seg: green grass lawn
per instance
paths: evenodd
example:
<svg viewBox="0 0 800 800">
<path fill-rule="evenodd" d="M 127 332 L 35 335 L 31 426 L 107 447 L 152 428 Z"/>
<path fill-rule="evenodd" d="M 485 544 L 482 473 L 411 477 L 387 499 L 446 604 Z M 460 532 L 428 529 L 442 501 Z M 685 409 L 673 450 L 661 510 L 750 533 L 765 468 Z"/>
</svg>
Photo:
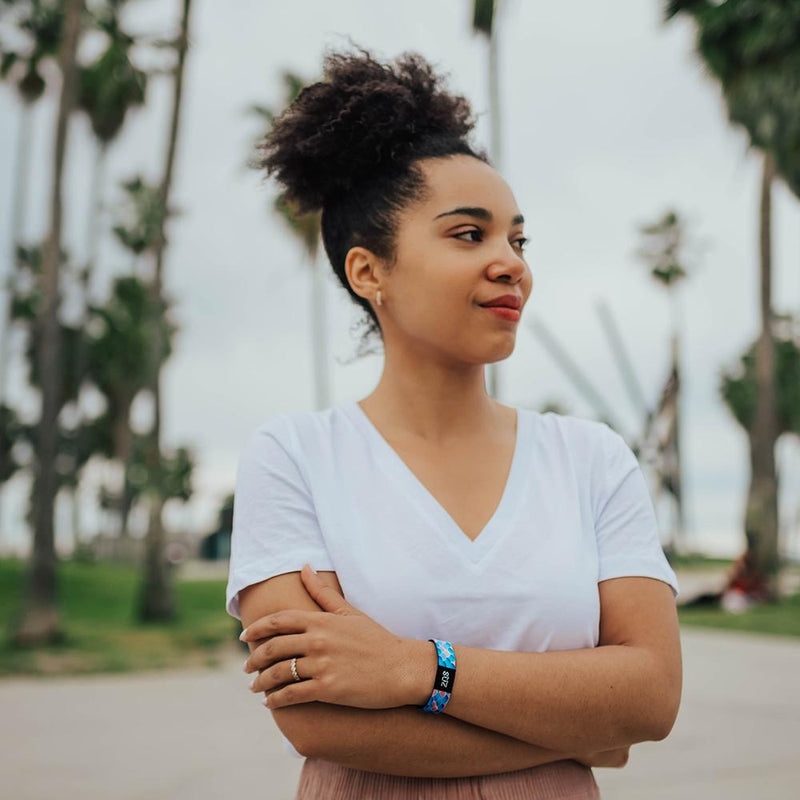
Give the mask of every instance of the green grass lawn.
<svg viewBox="0 0 800 800">
<path fill-rule="evenodd" d="M 219 581 L 178 581 L 175 586 L 177 616 L 172 622 L 141 624 L 132 616 L 139 582 L 138 570 L 130 566 L 104 563 L 78 563 L 64 560 L 58 566 L 60 606 L 66 632 L 66 642 L 41 649 L 16 649 L 9 644 L 8 632 L 13 615 L 17 613 L 25 563 L 15 559 L 0 559 L 0 623 L 3 629 L 0 641 L 0 674 L 51 674 L 116 672 L 190 665 L 217 665 L 222 652 L 241 647 L 243 660 L 249 650 L 237 638 L 242 625 L 224 611 L 225 582 Z"/>
<path fill-rule="evenodd" d="M 694 608 L 686 608 L 678 607 L 679 620 L 682 625 L 721 629 L 733 631 L 753 632 L 794 637 L 800 637 L 800 592 L 782 599 L 778 604 L 770 606 L 760 606 L 739 614 L 729 613 L 718 609 Z"/>
<path fill-rule="evenodd" d="M 674 554 L 669 554 L 668 559 L 673 569 L 689 570 L 696 569 L 727 569 L 734 563 L 734 559 L 713 557 L 695 553 L 684 554 L 686 555 Z"/>
<path fill-rule="evenodd" d="M 784 598 L 778 605 L 758 607 L 740 614 L 729 613 L 715 608 L 694 608 L 678 607 L 679 617 L 681 625 L 787 636 L 800 637 L 800 593 Z M 701 554 L 673 555 L 668 556 L 672 569 L 685 571 L 718 569 L 727 572 L 733 564 L 733 560 L 709 557 Z"/>
<path fill-rule="evenodd" d="M 41 649 L 17 649 L 11 646 L 7 636 L 13 615 L 17 612 L 25 563 L 15 559 L 0 559 L 0 675 L 55 675 L 129 671 L 187 666 L 216 666 L 225 653 L 241 651 L 243 660 L 249 651 L 237 638 L 241 625 L 224 611 L 225 582 L 220 580 L 178 581 L 175 586 L 178 612 L 176 619 L 170 623 L 144 624 L 132 618 L 139 577 L 135 568 L 118 564 L 61 562 L 58 569 L 61 607 L 66 632 L 65 643 Z M 717 610 L 679 608 L 680 624 L 800 637 L 800 593 L 773 607 L 761 607 L 736 616 Z"/>
</svg>

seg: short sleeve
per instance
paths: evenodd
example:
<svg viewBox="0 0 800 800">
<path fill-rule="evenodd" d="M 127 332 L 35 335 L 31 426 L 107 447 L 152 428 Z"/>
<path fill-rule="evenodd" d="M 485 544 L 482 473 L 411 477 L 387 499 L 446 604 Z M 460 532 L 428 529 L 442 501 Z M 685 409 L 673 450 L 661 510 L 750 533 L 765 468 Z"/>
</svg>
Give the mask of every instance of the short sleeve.
<svg viewBox="0 0 800 800">
<path fill-rule="evenodd" d="M 287 448 L 282 419 L 278 417 L 262 426 L 251 437 L 240 454 L 235 485 L 230 559 L 226 596 L 226 612 L 240 620 L 238 593 L 242 588 L 280 574 L 301 570 L 304 563 L 309 562 L 315 569 L 334 570 L 319 524 L 309 487 L 299 466 Z"/>
<path fill-rule="evenodd" d="M 680 591 L 676 575 L 665 555 L 660 542 L 657 520 L 646 480 L 635 455 L 623 438 L 603 422 L 601 457 L 596 463 L 599 474 L 595 475 L 599 489 L 594 495 L 595 507 L 595 528 L 599 561 L 598 582 L 615 577 L 640 576 L 656 578 L 669 584 L 676 599 Z"/>
</svg>

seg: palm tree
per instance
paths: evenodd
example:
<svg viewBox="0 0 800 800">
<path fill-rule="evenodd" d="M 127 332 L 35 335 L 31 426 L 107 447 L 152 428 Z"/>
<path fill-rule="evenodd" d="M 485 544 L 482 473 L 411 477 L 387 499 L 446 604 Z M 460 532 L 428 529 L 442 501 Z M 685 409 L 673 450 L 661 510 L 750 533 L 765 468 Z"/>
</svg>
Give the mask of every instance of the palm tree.
<svg viewBox="0 0 800 800">
<path fill-rule="evenodd" d="M 32 108 L 44 94 L 46 83 L 41 70 L 42 65 L 57 57 L 63 22 L 62 3 L 46 3 L 39 0 L 5 0 L 0 9 L 1 19 L 6 20 L 12 15 L 15 28 L 26 35 L 28 45 L 24 52 L 8 48 L 0 42 L 0 78 L 13 82 L 21 102 L 21 106 L 14 164 L 13 193 L 11 207 L 11 239 L 7 273 L 0 288 L 0 297 L 5 289 L 5 296 L 0 307 L 0 416 L 7 421 L 16 418 L 16 412 L 6 404 L 6 396 L 12 320 L 11 308 L 16 285 L 19 261 L 17 251 L 21 243 L 24 227 L 29 178 Z M 7 476 L 0 479 L 0 502 L 4 483 L 17 469 L 9 453 L 0 452 L 0 474 Z"/>
<path fill-rule="evenodd" d="M 192 479 L 195 463 L 195 458 L 190 448 L 183 446 L 176 448 L 174 452 L 163 454 L 156 473 L 151 472 L 148 465 L 149 445 L 149 434 L 131 434 L 127 461 L 125 465 L 123 486 L 121 492 L 113 492 L 102 487 L 99 496 L 100 508 L 119 513 L 123 527 L 127 524 L 127 516 L 136 503 L 158 490 L 163 492 L 165 500 L 176 499 L 185 502 L 192 497 Z M 131 556 L 137 557 L 137 540 L 118 538 L 113 552 L 123 560 Z M 109 440 L 108 456 L 115 444 Z"/>
<path fill-rule="evenodd" d="M 120 535 L 126 537 L 128 516 L 135 498 L 134 483 L 128 479 L 131 471 L 134 445 L 134 433 L 130 424 L 130 411 L 134 399 L 148 384 L 152 360 L 151 354 L 156 345 L 165 349 L 156 356 L 157 364 L 165 361 L 171 353 L 171 341 L 176 329 L 171 324 L 163 307 L 151 308 L 152 298 L 146 283 L 134 276 L 121 276 L 114 281 L 110 297 L 104 305 L 91 305 L 87 328 L 91 333 L 87 349 L 90 377 L 106 400 L 108 422 L 112 444 L 110 456 L 121 465 L 123 474 L 123 491 L 115 500 L 120 519 Z M 157 332 L 154 320 L 166 330 Z"/>
<path fill-rule="evenodd" d="M 127 521 L 130 509 L 139 492 L 135 481 L 128 480 L 132 471 L 137 475 L 137 467 L 134 463 L 134 434 L 130 424 L 130 410 L 137 393 L 152 385 L 154 369 L 170 357 L 176 328 L 168 318 L 168 305 L 162 296 L 158 304 L 154 304 L 154 294 L 145 279 L 132 275 L 115 281 L 112 296 L 103 309 L 94 306 L 91 313 L 101 315 L 103 333 L 95 343 L 91 357 L 98 386 L 107 399 L 114 431 L 112 459 L 118 462 L 122 470 L 122 493 L 115 496 L 105 495 L 118 512 L 120 519 L 120 533 L 123 538 L 127 536 Z M 133 273 L 145 255 L 154 255 L 160 227 L 174 212 L 161 206 L 161 187 L 147 183 L 141 176 L 122 182 L 126 201 L 118 207 L 118 215 L 113 231 L 119 241 L 133 256 Z"/>
<path fill-rule="evenodd" d="M 108 38 L 106 49 L 90 65 L 80 68 L 78 103 L 79 108 L 87 114 L 98 146 L 94 166 L 91 206 L 87 264 L 83 277 L 84 284 L 88 291 L 96 252 L 99 228 L 100 200 L 108 151 L 112 143 L 118 136 L 131 109 L 144 104 L 146 96 L 147 74 L 132 63 L 129 53 L 136 41 L 120 28 L 119 13 L 127 0 L 114 0 L 105 5 L 95 22 Z"/>
<path fill-rule="evenodd" d="M 162 518 L 166 489 L 166 479 L 162 465 L 161 442 L 161 363 L 156 361 L 151 372 L 150 389 L 154 403 L 154 421 L 149 440 L 147 463 L 150 474 L 156 477 L 151 499 L 143 578 L 137 602 L 139 619 L 158 621 L 172 618 L 175 612 L 174 595 L 165 554 L 166 544 Z M 160 206 L 161 210 L 154 248 L 155 271 L 150 285 L 153 308 L 163 304 L 163 261 L 166 248 L 164 225 L 172 181 L 182 105 L 183 85 L 185 62 L 189 41 L 189 26 L 191 0 L 183 0 L 183 7 L 180 32 L 176 42 L 177 60 L 174 73 L 172 110 L 165 168 L 161 184 Z M 160 353 L 162 348 L 156 344 L 154 355 Z M 156 338 L 161 327 L 156 325 Z"/>
<path fill-rule="evenodd" d="M 62 411 L 70 405 L 75 406 L 81 386 L 88 377 L 86 364 L 77 355 L 85 349 L 86 329 L 81 322 L 71 325 L 60 322 L 61 355 L 59 361 L 60 386 L 58 392 L 60 406 L 56 413 L 59 423 L 56 465 L 56 495 L 63 489 L 74 495 L 82 469 L 98 447 L 98 421 L 78 419 L 71 415 L 62 417 Z M 12 298 L 11 323 L 21 323 L 26 334 L 24 361 L 28 368 L 28 385 L 39 393 L 42 388 L 42 376 L 37 354 L 41 345 L 43 297 L 41 282 L 43 258 L 43 246 L 21 246 L 17 248 L 17 277 Z M 10 426 L 6 440 L 12 449 L 17 442 L 25 442 L 33 453 L 37 451 L 38 424 Z M 14 458 L 13 449 L 4 450 L 0 454 L 5 468 L 0 468 L 0 474 L 10 474 L 15 469 L 26 467 L 33 469 L 36 459 Z M 29 500 L 30 511 L 27 517 L 29 524 L 35 525 L 35 512 L 40 494 L 40 473 L 35 473 Z M 66 251 L 62 251 L 59 271 L 66 277 L 71 277 L 75 271 Z"/>
<path fill-rule="evenodd" d="M 57 606 L 56 557 L 54 542 L 54 502 L 57 489 L 55 460 L 58 446 L 58 413 L 59 409 L 61 330 L 58 316 L 60 303 L 59 280 L 62 221 L 62 186 L 69 119 L 77 98 L 77 71 L 76 54 L 82 19 L 83 0 L 64 0 L 64 26 L 59 58 L 62 81 L 57 119 L 53 163 L 53 181 L 50 202 L 50 230 L 43 254 L 41 288 L 42 292 L 41 333 L 37 357 L 42 389 L 42 403 L 38 434 L 37 473 L 41 493 L 36 508 L 33 551 L 25 581 L 22 618 L 12 637 L 19 643 L 44 643 L 64 638 Z"/>
<path fill-rule="evenodd" d="M 318 260 L 321 229 L 321 211 L 299 215 L 295 206 L 283 192 L 279 194 L 273 202 L 273 211 L 284 224 L 286 229 L 294 236 L 306 253 L 312 267 L 312 303 L 313 375 L 316 407 L 321 410 L 330 404 L 330 387 L 327 324 L 327 305 L 325 299 L 325 282 L 327 274 Z M 284 107 L 288 107 L 307 84 L 297 74 L 285 70 L 282 75 L 284 90 Z M 253 104 L 249 110 L 265 121 L 269 130 L 278 115 L 266 106 Z"/>
<path fill-rule="evenodd" d="M 170 208 L 162 208 L 161 197 L 161 187 L 149 183 L 140 176 L 121 182 L 121 186 L 125 193 L 124 201 L 118 206 L 118 215 L 113 228 L 113 232 L 123 247 L 132 254 L 132 272 L 135 272 L 141 257 L 146 254 L 154 255 L 158 233 L 162 224 L 176 212 Z"/>
<path fill-rule="evenodd" d="M 96 419 L 90 422 L 61 420 L 61 411 L 68 405 L 75 402 L 81 385 L 86 378 L 85 365 L 79 365 L 77 354 L 82 347 L 85 335 L 83 325 L 70 325 L 60 322 L 60 349 L 58 395 L 60 406 L 55 415 L 59 422 L 57 434 L 56 462 L 56 495 L 63 489 L 74 492 L 81 470 L 97 447 L 97 432 Z M 26 331 L 25 362 L 28 367 L 28 384 L 39 393 L 42 389 L 42 373 L 37 355 L 41 346 L 43 328 L 41 322 L 43 299 L 41 284 L 43 250 L 41 246 L 22 246 L 18 247 L 17 285 L 12 298 L 12 322 L 22 322 Z M 26 442 L 35 454 L 40 421 L 32 425 L 18 425 L 15 434 L 18 442 Z M 29 500 L 28 523 L 35 526 L 35 514 L 41 494 L 41 472 L 35 472 Z M 63 251 L 59 270 L 66 275 L 71 274 L 68 254 Z M 18 463 L 17 467 L 34 467 L 35 459 Z"/>
<path fill-rule="evenodd" d="M 665 19 L 669 20 L 681 13 L 689 15 L 696 22 L 697 50 L 707 70 L 720 82 L 730 121 L 745 128 L 752 146 L 762 152 L 762 169 L 760 211 L 760 300 L 761 330 L 756 350 L 757 399 L 755 412 L 748 430 L 750 445 L 751 480 L 745 516 L 745 535 L 748 558 L 768 587 L 768 598 L 776 597 L 779 563 L 778 489 L 775 462 L 775 447 L 779 432 L 773 335 L 771 236 L 771 188 L 776 175 L 780 175 L 795 194 L 800 198 L 800 154 L 796 144 L 800 136 L 800 63 L 797 58 L 797 44 L 800 39 L 800 11 L 796 3 L 779 0 L 760 0 L 759 4 L 744 0 L 729 0 L 719 3 L 708 0 L 669 0 L 665 5 Z"/>
<path fill-rule="evenodd" d="M 122 493 L 114 493 L 104 488 L 100 492 L 103 507 L 112 507 L 119 516 L 121 538 L 127 537 L 127 522 L 134 495 L 127 477 L 132 468 L 133 434 L 130 424 L 130 410 L 136 395 L 150 384 L 149 370 L 169 357 L 175 328 L 167 319 L 165 303 L 153 307 L 150 292 L 144 278 L 132 275 L 117 278 L 113 283 L 110 296 L 101 304 L 88 302 L 85 347 L 81 354 L 82 359 L 87 360 L 89 377 L 106 399 L 111 446 L 107 455 L 109 460 L 119 465 L 122 473 Z M 162 210 L 160 187 L 148 184 L 143 178 L 137 176 L 121 182 L 124 198 L 117 206 L 112 230 L 118 240 L 132 255 L 132 273 L 143 257 L 154 252 L 155 242 L 162 215 L 170 212 Z M 160 338 L 156 339 L 155 326 L 165 327 Z M 162 349 L 155 353 L 156 345 Z"/>
<path fill-rule="evenodd" d="M 23 51 L 10 49 L 0 42 L 0 78 L 14 82 L 21 102 L 19 129 L 14 160 L 13 199 L 11 207 L 11 248 L 8 273 L 5 279 L 6 300 L 0 311 L 0 406 L 4 404 L 9 353 L 9 337 L 5 332 L 11 321 L 11 306 L 15 283 L 18 245 L 22 237 L 29 179 L 32 109 L 45 92 L 46 84 L 41 68 L 45 62 L 57 57 L 63 26 L 63 4 L 33 0 L 29 2 L 10 2 L 6 0 L 2 8 L 3 17 L 16 12 L 15 28 L 27 36 L 29 46 Z"/>
<path fill-rule="evenodd" d="M 658 414 L 651 416 L 647 422 L 651 424 L 661 417 L 667 417 L 667 428 L 659 449 L 663 462 L 658 470 L 660 483 L 674 499 L 675 517 L 670 545 L 675 552 L 685 552 L 685 519 L 682 486 L 682 464 L 680 444 L 681 424 L 680 404 L 682 383 L 680 367 L 681 357 L 679 300 L 678 290 L 687 273 L 684 264 L 685 224 L 676 212 L 670 209 L 652 224 L 639 225 L 639 230 L 643 238 L 643 243 L 637 250 L 637 256 L 650 267 L 650 275 L 656 282 L 667 290 L 670 300 L 672 330 L 669 377 L 662 391 Z"/>
<path fill-rule="evenodd" d="M 777 379 L 776 390 L 778 414 L 778 437 L 788 434 L 800 438 L 800 316 L 777 315 L 774 324 L 773 348 Z M 720 376 L 719 389 L 723 400 L 734 418 L 747 433 L 752 430 L 757 410 L 759 388 L 757 372 L 759 337 L 744 352 L 733 367 L 723 370 Z M 753 564 L 749 550 L 740 558 L 740 573 L 738 577 L 745 580 L 752 590 L 765 591 L 764 573 Z M 737 577 L 732 573 L 731 579 Z"/>
<path fill-rule="evenodd" d="M 121 29 L 119 17 L 126 0 L 107 0 L 95 16 L 95 25 L 107 36 L 107 46 L 91 64 L 79 69 L 78 107 L 88 115 L 94 137 L 98 145 L 94 162 L 87 236 L 87 257 L 85 265 L 78 273 L 85 308 L 90 304 L 91 288 L 100 230 L 101 200 L 108 151 L 121 130 L 130 110 L 145 103 L 147 74 L 131 63 L 130 52 L 136 41 Z M 77 544 L 80 529 L 79 506 L 74 491 L 72 504 L 74 537 Z M 78 368 L 82 372 L 86 358 L 85 348 L 80 346 L 77 354 Z M 84 416 L 79 392 L 76 402 L 79 429 Z M 76 476 L 76 491 L 80 476 Z"/>
</svg>

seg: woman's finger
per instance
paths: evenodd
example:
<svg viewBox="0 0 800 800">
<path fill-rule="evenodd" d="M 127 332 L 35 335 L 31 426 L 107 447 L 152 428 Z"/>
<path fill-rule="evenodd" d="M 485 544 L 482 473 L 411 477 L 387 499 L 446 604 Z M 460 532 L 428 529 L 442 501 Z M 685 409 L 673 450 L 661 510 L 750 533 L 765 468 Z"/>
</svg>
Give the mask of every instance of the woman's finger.
<svg viewBox="0 0 800 800">
<path fill-rule="evenodd" d="M 292 678 L 292 682 L 276 690 L 270 692 L 262 703 L 270 709 L 320 700 L 321 685 L 319 681 L 315 679 L 302 680 L 296 683 Z M 298 658 L 298 672 L 300 672 L 300 662 Z"/>
<path fill-rule="evenodd" d="M 251 623 L 239 636 L 240 640 L 245 642 L 269 638 L 277 634 L 302 632 L 306 630 L 312 615 L 326 613 L 291 609 L 283 609 L 260 618 Z"/>
<path fill-rule="evenodd" d="M 298 685 L 314 679 L 314 659 L 305 658 L 298 657 L 296 663 L 296 670 L 300 679 L 296 681 L 291 671 L 291 658 L 277 662 L 271 666 L 263 670 L 253 678 L 250 688 L 253 693 L 264 692 L 271 692 L 280 687 L 293 683 Z M 322 699 L 318 697 L 314 699 Z"/>
<path fill-rule="evenodd" d="M 310 565 L 305 564 L 300 574 L 307 591 L 319 606 L 326 612 L 340 614 L 361 614 L 360 610 L 351 605 L 335 588 L 322 582 L 317 572 L 312 569 Z"/>
<path fill-rule="evenodd" d="M 306 639 L 304 634 L 285 634 L 283 635 L 275 635 L 260 644 L 251 652 L 245 663 L 244 670 L 247 673 L 265 669 L 274 663 L 295 656 L 307 655 Z"/>
</svg>

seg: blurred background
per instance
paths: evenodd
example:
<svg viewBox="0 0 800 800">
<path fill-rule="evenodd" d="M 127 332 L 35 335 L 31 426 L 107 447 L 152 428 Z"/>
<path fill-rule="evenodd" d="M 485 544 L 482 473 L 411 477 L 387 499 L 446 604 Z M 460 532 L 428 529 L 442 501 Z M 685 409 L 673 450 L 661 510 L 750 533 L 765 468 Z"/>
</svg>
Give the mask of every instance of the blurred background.
<svg viewBox="0 0 800 800">
<path fill-rule="evenodd" d="M 267 797 L 290 797 L 299 763 L 283 754 L 274 724 L 232 676 L 248 650 L 235 640 L 241 626 L 223 611 L 236 465 L 241 448 L 255 427 L 278 413 L 325 408 L 367 395 L 381 376 L 381 352 L 359 347 L 362 313 L 338 283 L 320 245 L 318 215 L 295 217 L 275 184 L 248 166 L 255 143 L 302 87 L 319 79 L 323 51 L 361 45 L 387 61 L 408 50 L 422 53 L 472 105 L 479 122 L 473 135 L 509 183 L 525 218 L 534 288 L 513 356 L 487 368 L 487 387 L 504 403 L 605 421 L 633 447 L 650 484 L 665 552 L 679 577 L 686 680 L 682 718 L 667 742 L 637 745 L 625 770 L 595 770 L 616 797 L 705 797 L 789 797 L 800 776 L 786 742 L 798 741 L 800 709 L 779 690 L 800 675 L 800 5 L 796 0 L 625 0 L 612 4 L 557 4 L 526 0 L 407 0 L 403 4 L 184 0 L 2 1 L 0 5 L 0 512 L 0 687 L 6 760 L 18 767 L 15 797 L 41 797 L 51 785 L 105 793 L 130 767 L 131 746 L 152 772 L 119 795 L 214 796 L 215 786 L 252 788 L 272 763 Z M 213 729 L 191 721 L 199 696 L 212 705 Z M 145 729 L 170 737 L 173 748 L 141 735 Z M 105 690 L 109 703 L 86 704 Z M 111 746 L 103 733 L 120 726 Z M 78 718 L 83 736 L 69 739 Z"/>
</svg>

